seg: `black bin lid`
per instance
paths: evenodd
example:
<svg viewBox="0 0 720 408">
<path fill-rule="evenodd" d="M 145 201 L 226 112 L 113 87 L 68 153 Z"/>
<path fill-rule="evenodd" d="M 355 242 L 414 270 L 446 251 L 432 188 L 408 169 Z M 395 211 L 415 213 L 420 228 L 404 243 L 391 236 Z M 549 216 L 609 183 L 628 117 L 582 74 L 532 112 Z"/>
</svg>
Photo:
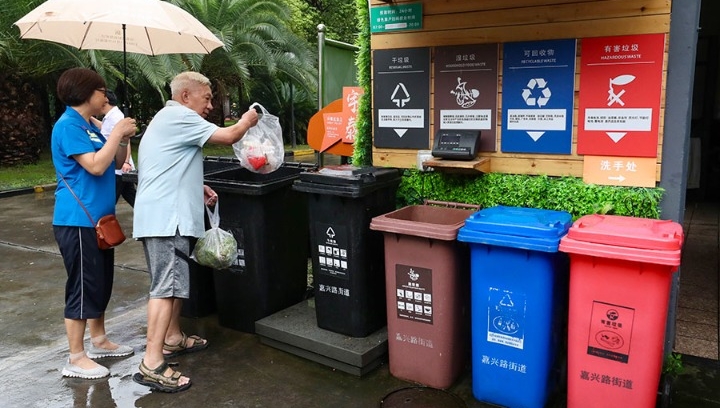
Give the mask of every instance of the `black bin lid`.
<svg viewBox="0 0 720 408">
<path fill-rule="evenodd" d="M 284 162 L 277 170 L 264 174 L 252 172 L 241 166 L 216 172 L 204 178 L 204 183 L 218 192 L 229 193 L 239 193 L 245 195 L 264 195 L 276 190 L 286 187 L 290 188 L 293 182 L 305 171 L 316 168 L 316 166 L 303 163 Z"/>
<path fill-rule="evenodd" d="M 300 174 L 293 186 L 295 190 L 303 192 L 334 195 L 346 197 L 360 197 L 382 188 L 395 188 L 399 185 L 401 178 L 401 171 L 395 168 L 367 166 L 338 165 L 334 166 L 326 166 L 314 171 L 308 171 Z"/>
</svg>

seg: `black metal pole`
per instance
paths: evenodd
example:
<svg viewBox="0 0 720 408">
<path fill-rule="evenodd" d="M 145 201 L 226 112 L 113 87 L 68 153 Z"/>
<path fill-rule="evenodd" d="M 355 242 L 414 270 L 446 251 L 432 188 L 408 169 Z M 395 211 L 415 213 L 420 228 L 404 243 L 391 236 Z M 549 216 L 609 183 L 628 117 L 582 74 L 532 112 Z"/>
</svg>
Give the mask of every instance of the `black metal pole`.
<svg viewBox="0 0 720 408">
<path fill-rule="evenodd" d="M 123 43 L 123 71 L 124 75 L 122 100 L 123 112 L 125 116 L 129 116 L 129 109 L 127 105 L 127 94 L 128 90 L 127 75 L 127 63 L 126 40 L 126 24 L 122 23 Z"/>
<path fill-rule="evenodd" d="M 295 120 L 294 107 L 293 84 L 291 80 L 290 83 L 290 92 L 291 114 L 291 130 L 292 148 L 295 149 L 296 147 Z"/>
</svg>

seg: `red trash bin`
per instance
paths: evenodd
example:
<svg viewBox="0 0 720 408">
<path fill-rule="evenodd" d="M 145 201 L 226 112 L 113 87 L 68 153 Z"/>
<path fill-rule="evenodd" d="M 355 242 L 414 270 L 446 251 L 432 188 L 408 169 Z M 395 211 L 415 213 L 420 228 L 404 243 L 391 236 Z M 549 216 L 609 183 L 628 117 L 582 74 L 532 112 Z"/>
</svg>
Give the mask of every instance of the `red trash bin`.
<svg viewBox="0 0 720 408">
<path fill-rule="evenodd" d="M 672 276 L 680 263 L 683 238 L 682 226 L 676 222 L 610 215 L 588 215 L 577 220 L 560 243 L 559 250 L 570 254 L 570 278 L 568 332 L 568 408 L 618 407 L 655 408 L 663 361 L 663 346 Z"/>
</svg>

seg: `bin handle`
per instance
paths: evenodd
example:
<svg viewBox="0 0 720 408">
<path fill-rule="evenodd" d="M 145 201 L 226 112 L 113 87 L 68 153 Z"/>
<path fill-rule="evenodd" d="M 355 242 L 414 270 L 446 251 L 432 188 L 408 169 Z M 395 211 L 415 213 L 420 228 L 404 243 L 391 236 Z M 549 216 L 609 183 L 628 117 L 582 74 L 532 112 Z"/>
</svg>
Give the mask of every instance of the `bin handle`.
<svg viewBox="0 0 720 408">
<path fill-rule="evenodd" d="M 450 208 L 463 208 L 475 210 L 479 210 L 481 208 L 480 205 L 470 204 L 466 203 L 450 202 L 445 201 L 429 200 L 425 199 L 423 202 L 424 205 L 431 205 L 442 206 Z"/>
</svg>

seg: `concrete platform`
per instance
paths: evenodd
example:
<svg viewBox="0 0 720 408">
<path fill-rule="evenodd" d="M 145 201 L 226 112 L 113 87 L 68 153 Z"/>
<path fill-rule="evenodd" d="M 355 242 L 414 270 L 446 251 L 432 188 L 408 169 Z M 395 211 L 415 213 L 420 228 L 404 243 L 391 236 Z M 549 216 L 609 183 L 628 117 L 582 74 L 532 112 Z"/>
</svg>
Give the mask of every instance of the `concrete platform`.
<svg viewBox="0 0 720 408">
<path fill-rule="evenodd" d="M 356 338 L 318 328 L 314 304 L 314 299 L 309 299 L 255 322 L 255 330 L 262 343 L 347 373 L 359 376 L 363 376 L 387 361 L 387 331 L 385 327 L 364 338 Z"/>
</svg>

